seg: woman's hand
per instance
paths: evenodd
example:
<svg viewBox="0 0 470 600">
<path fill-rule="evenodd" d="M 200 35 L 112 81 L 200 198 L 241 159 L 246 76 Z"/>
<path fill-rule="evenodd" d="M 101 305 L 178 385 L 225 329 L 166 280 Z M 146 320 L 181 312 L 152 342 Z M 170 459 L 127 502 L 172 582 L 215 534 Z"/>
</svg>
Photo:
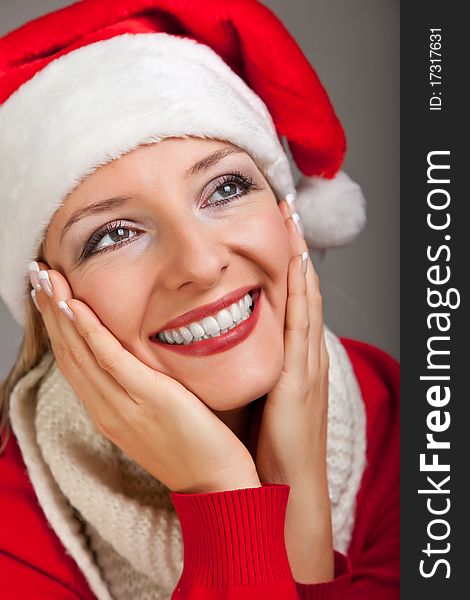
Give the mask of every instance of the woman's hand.
<svg viewBox="0 0 470 600">
<path fill-rule="evenodd" d="M 273 389 L 267 394 L 259 431 L 256 455 L 256 465 L 261 482 L 285 483 L 291 486 L 286 516 L 286 545 L 295 581 L 310 583 L 330 580 L 333 575 L 333 561 L 331 513 L 328 491 L 326 455 L 329 359 L 324 336 L 322 304 L 318 278 L 308 255 L 308 247 L 294 224 L 287 204 L 284 200 L 279 206 L 288 230 L 293 252 L 288 271 L 284 343 L 284 361 L 280 377 Z M 306 257 L 306 276 L 303 271 L 302 254 Z"/>
<path fill-rule="evenodd" d="M 176 380 L 147 366 L 124 348 L 87 305 L 72 297 L 71 290 L 65 278 L 57 271 L 47 270 L 50 286 L 45 276 L 41 273 L 44 288 L 40 290 L 36 287 L 36 303 L 43 317 L 58 366 L 88 410 L 97 430 L 148 471 L 172 491 L 183 493 L 199 493 L 260 486 L 253 460 L 246 448 L 226 425 L 212 413 L 206 405 Z M 58 306 L 58 301 L 66 301 L 74 316 L 74 321 L 67 317 Z M 39 268 L 45 272 L 47 265 L 39 263 Z M 51 298 L 44 290 L 54 293 Z"/>
</svg>

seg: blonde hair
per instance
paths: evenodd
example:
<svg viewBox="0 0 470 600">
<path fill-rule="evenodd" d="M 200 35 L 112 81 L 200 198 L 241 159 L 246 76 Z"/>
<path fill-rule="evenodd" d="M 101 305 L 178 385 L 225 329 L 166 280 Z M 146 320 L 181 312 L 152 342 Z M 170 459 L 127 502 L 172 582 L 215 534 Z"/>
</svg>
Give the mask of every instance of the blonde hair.
<svg viewBox="0 0 470 600">
<path fill-rule="evenodd" d="M 45 326 L 41 316 L 34 305 L 30 293 L 30 287 L 27 291 L 28 300 L 26 300 L 26 320 L 24 333 L 20 348 L 13 366 L 6 378 L 0 385 L 0 456 L 8 443 L 11 430 L 9 419 L 9 402 L 11 393 L 19 380 L 38 364 L 43 356 L 51 347 Z M 40 257 L 36 260 L 45 262 L 44 258 Z"/>
</svg>

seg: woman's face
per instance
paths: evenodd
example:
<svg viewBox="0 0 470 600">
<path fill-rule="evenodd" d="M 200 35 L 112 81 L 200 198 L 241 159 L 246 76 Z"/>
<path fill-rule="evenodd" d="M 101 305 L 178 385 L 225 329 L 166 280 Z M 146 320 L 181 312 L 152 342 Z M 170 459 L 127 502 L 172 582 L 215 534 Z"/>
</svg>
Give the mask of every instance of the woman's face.
<svg viewBox="0 0 470 600">
<path fill-rule="evenodd" d="M 45 257 L 50 267 L 62 273 L 69 282 L 74 297 L 86 303 L 125 348 L 149 366 L 178 380 L 212 409 L 222 411 L 238 408 L 267 393 L 277 381 L 282 366 L 287 269 L 292 252 L 284 222 L 271 188 L 248 154 L 227 142 L 193 138 L 170 138 L 158 143 L 143 146 L 100 168 L 78 186 L 54 215 L 46 237 Z M 261 290 L 253 315 L 213 341 L 194 341 L 180 345 L 154 340 L 167 324 L 184 314 L 235 292 L 227 303 L 231 318 L 239 316 L 232 303 L 244 296 L 244 290 Z M 192 314 L 172 328 L 181 333 L 180 326 L 201 335 L 195 324 L 207 316 L 207 312 L 196 318 Z M 208 314 L 220 318 L 224 305 L 209 308 Z"/>
</svg>

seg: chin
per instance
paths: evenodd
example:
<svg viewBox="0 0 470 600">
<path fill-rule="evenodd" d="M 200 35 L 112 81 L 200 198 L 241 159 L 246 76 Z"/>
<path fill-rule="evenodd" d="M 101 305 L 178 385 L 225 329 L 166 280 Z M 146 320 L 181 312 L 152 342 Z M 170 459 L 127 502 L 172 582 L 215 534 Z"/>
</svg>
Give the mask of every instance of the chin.
<svg viewBox="0 0 470 600">
<path fill-rule="evenodd" d="M 243 407 L 270 392 L 278 381 L 281 373 L 284 358 L 283 329 L 277 328 L 274 320 L 269 320 L 264 327 L 260 327 L 246 343 L 239 346 L 230 351 L 230 361 L 226 352 L 219 355 L 219 361 L 217 365 L 213 364 L 209 375 L 206 371 L 200 380 L 191 382 L 192 391 L 209 407 L 218 411 L 232 410 Z"/>
<path fill-rule="evenodd" d="M 196 395 L 210 408 L 217 411 L 227 411 L 241 408 L 268 393 L 274 387 L 280 376 L 282 365 L 282 353 L 279 358 L 271 356 L 269 361 L 255 361 L 249 368 L 238 369 L 229 376 L 213 377 L 210 385 L 206 380 L 199 382 L 192 381 L 190 386 L 192 392 Z"/>
</svg>

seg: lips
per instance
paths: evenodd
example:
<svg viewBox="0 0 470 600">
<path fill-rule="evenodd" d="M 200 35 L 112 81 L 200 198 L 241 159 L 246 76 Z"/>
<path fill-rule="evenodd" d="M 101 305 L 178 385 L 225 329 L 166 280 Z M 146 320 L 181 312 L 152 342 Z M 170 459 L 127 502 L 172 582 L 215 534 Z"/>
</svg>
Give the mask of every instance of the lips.
<svg viewBox="0 0 470 600">
<path fill-rule="evenodd" d="M 221 335 L 208 339 L 200 340 L 187 344 L 171 344 L 165 343 L 159 340 L 158 335 L 150 337 L 150 341 L 155 345 L 183 355 L 205 356 L 223 352 L 244 341 L 251 333 L 254 330 L 257 323 L 263 302 L 263 295 L 260 288 L 256 288 L 253 292 L 252 296 L 253 300 L 253 310 L 251 314 L 247 319 L 242 321 L 234 328 Z"/>
<path fill-rule="evenodd" d="M 168 322 L 150 336 L 152 338 L 158 335 L 159 332 L 170 329 L 176 329 L 183 326 L 187 326 L 190 322 L 199 321 L 208 316 L 212 316 L 221 310 L 228 307 L 235 302 L 241 299 L 246 293 L 255 291 L 260 289 L 255 286 L 244 286 L 233 291 L 223 296 L 217 300 L 211 303 L 203 305 L 197 308 L 187 312 Z"/>
</svg>

